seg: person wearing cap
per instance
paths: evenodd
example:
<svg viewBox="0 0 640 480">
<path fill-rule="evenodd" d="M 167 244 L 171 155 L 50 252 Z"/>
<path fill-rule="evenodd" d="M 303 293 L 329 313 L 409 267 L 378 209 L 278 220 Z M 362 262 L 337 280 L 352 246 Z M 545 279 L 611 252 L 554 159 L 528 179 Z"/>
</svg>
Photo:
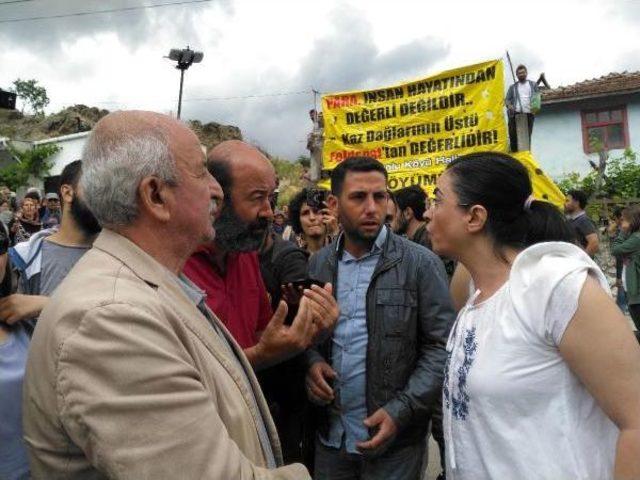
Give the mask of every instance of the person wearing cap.
<svg viewBox="0 0 640 480">
<path fill-rule="evenodd" d="M 51 228 L 60 224 L 61 217 L 60 202 L 59 197 L 57 193 L 50 192 L 45 195 L 45 209 L 44 213 L 42 217 L 43 228 Z"/>
<path fill-rule="evenodd" d="M 274 213 L 274 219 L 272 224 L 272 228 L 273 232 L 281 236 L 284 231 L 286 227 L 286 218 L 284 212 L 281 210 L 276 210 Z"/>
</svg>

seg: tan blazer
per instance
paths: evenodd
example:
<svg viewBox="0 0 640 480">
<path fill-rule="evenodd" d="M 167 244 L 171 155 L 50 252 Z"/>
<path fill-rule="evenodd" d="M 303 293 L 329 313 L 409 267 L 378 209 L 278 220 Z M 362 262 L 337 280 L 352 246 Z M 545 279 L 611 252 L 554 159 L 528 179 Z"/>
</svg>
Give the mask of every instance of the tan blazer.
<svg viewBox="0 0 640 480">
<path fill-rule="evenodd" d="M 33 477 L 43 479 L 224 479 L 310 479 L 307 470 L 300 464 L 269 470 L 257 431 L 259 417 L 263 418 L 277 463 L 281 464 L 281 450 L 274 425 L 254 374 L 240 348 L 219 321 L 219 326 L 237 353 L 247 376 L 207 320 L 181 289 L 176 277 L 129 240 L 109 230 L 104 230 L 88 253 L 83 257 L 56 291 L 40 318 L 31 344 L 24 386 L 24 432 L 30 456 Z M 259 412 L 254 407 L 250 391 L 255 394 Z"/>
</svg>

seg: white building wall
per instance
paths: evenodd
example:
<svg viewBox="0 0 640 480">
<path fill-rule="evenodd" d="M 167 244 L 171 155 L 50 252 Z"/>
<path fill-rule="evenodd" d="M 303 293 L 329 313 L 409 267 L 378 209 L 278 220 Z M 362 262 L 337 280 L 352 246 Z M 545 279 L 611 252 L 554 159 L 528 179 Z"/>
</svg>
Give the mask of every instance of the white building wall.
<svg viewBox="0 0 640 480">
<path fill-rule="evenodd" d="M 49 174 L 51 176 L 55 176 L 60 175 L 65 166 L 74 161 L 82 158 L 82 150 L 86 141 L 86 136 L 82 137 L 55 142 L 62 149 L 50 158 L 53 160 L 53 166 Z"/>
<path fill-rule="evenodd" d="M 605 98 L 587 103 L 554 105 L 547 108 L 543 108 L 535 120 L 532 138 L 532 152 L 542 169 L 552 177 L 557 178 L 574 171 L 585 174 L 591 170 L 588 160 L 597 161 L 597 154 L 585 154 L 583 145 L 581 115 L 582 110 L 612 107 L 626 105 L 630 149 L 640 154 L 640 103 L 639 99 L 618 100 L 610 98 Z M 612 150 L 609 156 L 614 157 L 622 155 L 622 150 Z"/>
</svg>

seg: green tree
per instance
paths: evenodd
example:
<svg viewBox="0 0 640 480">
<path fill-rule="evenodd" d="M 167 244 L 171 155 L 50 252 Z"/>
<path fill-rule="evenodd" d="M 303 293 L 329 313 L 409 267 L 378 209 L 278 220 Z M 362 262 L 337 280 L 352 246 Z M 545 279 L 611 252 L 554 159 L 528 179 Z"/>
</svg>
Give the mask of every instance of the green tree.
<svg viewBox="0 0 640 480">
<path fill-rule="evenodd" d="M 631 150 L 627 148 L 620 157 L 610 159 L 607 166 L 605 191 L 609 197 L 632 198 L 637 198 L 640 194 L 640 166 L 637 154 Z"/>
<path fill-rule="evenodd" d="M 566 195 L 568 191 L 573 190 L 577 190 L 582 189 L 582 182 L 583 180 L 581 176 L 578 172 L 573 171 L 564 175 L 558 179 L 556 183 L 562 192 Z"/>
<path fill-rule="evenodd" d="M 4 168 L 0 169 L 0 184 L 7 185 L 11 190 L 15 191 L 19 188 L 27 185 L 31 178 L 42 179 L 48 174 L 54 164 L 50 158 L 61 149 L 56 145 L 42 145 L 37 146 L 32 149 L 21 152 L 10 147 L 10 151 L 17 161 Z"/>
<path fill-rule="evenodd" d="M 624 199 L 629 198 L 636 198 L 640 196 L 640 167 L 637 154 L 628 148 L 620 157 L 607 157 L 605 172 L 595 169 L 583 177 L 577 172 L 569 173 L 560 178 L 557 183 L 559 187 L 565 194 L 572 189 L 583 190 L 589 196 L 602 194 L 607 197 Z"/>
<path fill-rule="evenodd" d="M 297 163 L 301 164 L 304 168 L 310 168 L 311 162 L 310 157 L 304 155 L 300 155 L 297 160 Z"/>
<path fill-rule="evenodd" d="M 302 187 L 302 180 L 303 168 L 301 164 L 297 162 L 292 162 L 282 158 L 275 157 L 275 158 L 270 159 L 276 171 L 276 174 L 279 180 L 279 186 L 278 205 L 280 206 L 288 204 L 293 197 Z"/>
<path fill-rule="evenodd" d="M 44 115 L 44 108 L 49 104 L 50 100 L 44 87 L 39 85 L 37 80 L 33 79 L 27 80 L 18 79 L 13 82 L 13 90 L 23 101 L 22 112 L 24 112 L 25 105 L 29 105 L 33 113 L 37 115 Z"/>
</svg>

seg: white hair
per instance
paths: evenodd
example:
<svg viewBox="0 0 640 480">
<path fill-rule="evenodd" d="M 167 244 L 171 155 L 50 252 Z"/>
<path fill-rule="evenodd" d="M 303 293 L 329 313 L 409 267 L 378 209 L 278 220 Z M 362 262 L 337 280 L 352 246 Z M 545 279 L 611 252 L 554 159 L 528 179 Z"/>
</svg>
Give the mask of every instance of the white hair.
<svg viewBox="0 0 640 480">
<path fill-rule="evenodd" d="M 91 133 L 83 150 L 82 172 L 80 186 L 86 203 L 99 222 L 104 226 L 121 226 L 130 225 L 139 215 L 137 190 L 144 177 L 155 176 L 170 184 L 176 184 L 178 179 L 176 163 L 171 153 L 167 139 L 161 132 L 152 130 L 143 133 L 110 135 L 99 130 Z"/>
</svg>

